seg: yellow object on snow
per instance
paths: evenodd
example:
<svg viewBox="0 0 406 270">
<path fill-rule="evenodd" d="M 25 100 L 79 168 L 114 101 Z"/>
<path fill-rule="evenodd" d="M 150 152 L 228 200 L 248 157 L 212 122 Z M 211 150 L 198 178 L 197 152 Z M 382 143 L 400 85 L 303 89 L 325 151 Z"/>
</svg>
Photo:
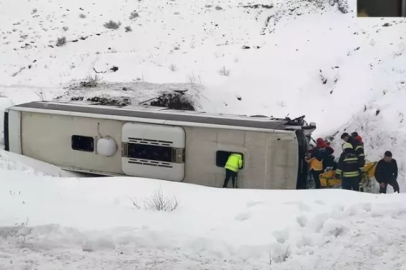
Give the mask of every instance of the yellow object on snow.
<svg viewBox="0 0 406 270">
<path fill-rule="evenodd" d="M 320 174 L 320 178 L 321 186 L 325 188 L 333 188 L 341 186 L 341 180 L 342 179 L 334 177 L 336 176 L 335 171 L 330 171 Z M 369 179 L 374 177 L 377 162 L 369 162 L 368 164 L 367 162 L 363 168 L 363 175 L 361 183 L 365 183 L 370 180 Z"/>
</svg>

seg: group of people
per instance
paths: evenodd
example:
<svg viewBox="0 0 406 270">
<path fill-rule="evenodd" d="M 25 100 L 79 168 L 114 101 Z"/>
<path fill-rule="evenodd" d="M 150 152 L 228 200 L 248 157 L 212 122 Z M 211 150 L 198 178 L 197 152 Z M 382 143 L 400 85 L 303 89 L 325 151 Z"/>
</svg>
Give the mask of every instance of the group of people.
<svg viewBox="0 0 406 270">
<path fill-rule="evenodd" d="M 309 153 L 305 158 L 310 166 L 310 171 L 315 181 L 316 189 L 321 188 L 320 178 L 320 174 L 330 169 L 335 171 L 336 178 L 341 178 L 342 189 L 360 191 L 360 184 L 365 172 L 363 169 L 365 165 L 365 161 L 364 144 L 362 139 L 357 132 L 353 132 L 351 135 L 347 133 L 342 133 L 341 138 L 344 142 L 342 146 L 343 151 L 337 163 L 335 162 L 334 149 L 321 138 L 317 139 L 315 147 L 309 151 Z M 384 158 L 377 163 L 374 176 L 377 181 L 380 185 L 380 193 L 386 193 L 387 185 L 391 185 L 395 192 L 399 192 L 399 186 L 397 181 L 398 173 L 398 168 L 396 160 L 392 158 L 392 154 L 389 150 L 384 153 Z"/>
<path fill-rule="evenodd" d="M 321 189 L 320 175 L 324 172 L 328 170 L 335 170 L 337 167 L 337 163 L 335 162 L 335 158 L 333 154 L 335 150 L 329 145 L 330 144 L 321 138 L 316 139 L 316 145 L 314 148 L 310 149 L 305 159 L 309 164 L 309 169 L 315 182 L 316 189 Z"/>
<path fill-rule="evenodd" d="M 309 169 L 315 181 L 316 190 L 321 188 L 320 175 L 324 172 L 330 170 L 335 171 L 336 178 L 340 178 L 342 189 L 357 191 L 362 191 L 360 187 L 363 177 L 366 172 L 364 171 L 365 161 L 364 144 L 362 139 L 356 131 L 350 134 L 346 133 L 341 134 L 341 138 L 344 142 L 342 145 L 342 153 L 337 163 L 333 154 L 334 150 L 329 143 L 319 137 L 316 141 L 316 146 L 310 150 L 305 159 L 309 164 Z M 386 151 L 383 158 L 376 164 L 374 176 L 376 180 L 380 185 L 380 193 L 386 193 L 388 184 L 393 187 L 394 191 L 399 193 L 399 186 L 397 181 L 398 173 L 398 168 L 396 160 L 394 160 L 390 151 Z M 238 171 L 243 167 L 242 154 L 233 153 L 229 156 L 225 166 L 226 176 L 224 181 L 223 188 L 227 187 L 230 177 L 232 181 L 233 188 L 237 188 L 236 180 Z"/>
</svg>

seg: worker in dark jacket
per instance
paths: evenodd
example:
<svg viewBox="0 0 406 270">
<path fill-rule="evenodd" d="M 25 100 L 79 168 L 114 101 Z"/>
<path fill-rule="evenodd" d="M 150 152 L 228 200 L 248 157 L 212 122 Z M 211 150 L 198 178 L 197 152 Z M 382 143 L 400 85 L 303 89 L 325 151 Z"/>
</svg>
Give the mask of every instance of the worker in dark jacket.
<svg viewBox="0 0 406 270">
<path fill-rule="evenodd" d="M 386 193 L 387 186 L 388 184 L 392 186 L 394 190 L 394 192 L 398 192 L 399 194 L 399 185 L 397 181 L 398 173 L 398 168 L 396 160 L 392 158 L 392 154 L 390 151 L 386 151 L 383 159 L 379 161 L 376 167 L 375 172 L 375 178 L 380 185 L 380 193 Z"/>
<path fill-rule="evenodd" d="M 362 170 L 365 165 L 365 159 L 364 148 L 362 144 L 352 136 L 351 137 L 348 133 L 344 133 L 341 135 L 341 139 L 345 141 L 346 143 L 350 143 L 358 159 L 360 167 L 360 171 Z"/>
<path fill-rule="evenodd" d="M 356 140 L 363 146 L 364 146 L 364 144 L 361 136 L 356 132 L 352 132 L 351 135 Z"/>
<path fill-rule="evenodd" d="M 338 167 L 336 171 L 336 177 L 342 179 L 342 189 L 357 191 L 359 191 L 359 186 L 361 175 L 359 168 L 359 160 L 351 144 L 349 143 L 344 143 L 343 148 L 343 152 L 339 158 Z"/>
<path fill-rule="evenodd" d="M 226 188 L 228 184 L 229 179 L 232 178 L 232 182 L 233 188 L 237 188 L 236 184 L 236 180 L 238 171 L 242 168 L 243 165 L 242 154 L 232 153 L 228 158 L 228 159 L 225 166 L 226 176 L 224 181 L 223 188 Z"/>
<path fill-rule="evenodd" d="M 333 167 L 334 158 L 335 157 L 331 155 L 334 153 L 334 149 L 325 142 L 322 138 L 318 138 L 316 141 L 316 147 L 313 147 L 315 148 L 309 150 L 310 156 L 310 158 L 316 158 L 323 163 L 323 171 L 328 167 Z"/>
</svg>

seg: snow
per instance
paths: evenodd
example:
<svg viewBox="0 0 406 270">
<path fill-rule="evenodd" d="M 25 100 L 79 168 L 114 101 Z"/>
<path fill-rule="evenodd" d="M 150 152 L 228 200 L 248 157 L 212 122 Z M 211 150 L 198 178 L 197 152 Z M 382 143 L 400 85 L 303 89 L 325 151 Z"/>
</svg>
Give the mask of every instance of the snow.
<svg viewBox="0 0 406 270">
<path fill-rule="evenodd" d="M 367 194 L 340 190 L 300 191 L 244 190 L 219 189 L 172 182 L 135 178 L 55 178 L 39 176 L 26 177 L 22 172 L 2 170 L 0 180 L 1 189 L 0 193 L 0 245 L 0 269 L 76 269 L 76 267 L 98 269 L 147 269 L 153 265 L 155 269 L 268 269 L 271 260 L 273 269 L 313 269 L 401 269 L 406 262 L 405 229 L 406 215 L 404 194 L 383 195 Z M 143 206 L 159 191 L 168 199 L 177 198 L 179 207 L 171 212 L 155 211 Z M 140 210 L 132 203 L 139 205 Z"/>
<path fill-rule="evenodd" d="M 85 175 L 78 173 L 65 171 L 54 165 L 24 156 L 10 152 L 0 150 L 0 169 L 23 172 L 26 174 L 36 176 L 44 176 L 67 177 L 82 177 Z"/>
<path fill-rule="evenodd" d="M 364 140 L 367 159 L 376 162 L 387 149 L 392 151 L 400 169 L 399 179 L 401 194 L 367 194 L 338 190 L 300 191 L 228 190 L 137 178 L 84 178 L 78 174 L 65 172 L 55 166 L 10 153 L 0 152 L 0 269 L 239 269 L 353 269 L 406 270 L 405 230 L 406 218 L 405 204 L 406 134 L 404 101 L 406 88 L 405 19 L 355 18 L 356 0 L 332 1 L 273 0 L 273 8 L 255 7 L 249 1 L 157 0 L 140 1 L 44 0 L 0 0 L 0 115 L 9 105 L 38 100 L 103 97 L 128 98 L 134 105 L 154 97 L 162 91 L 187 88 L 197 110 L 215 113 L 298 117 L 305 114 L 307 122 L 317 122 L 316 136 L 332 136 L 336 154 L 340 153 L 340 133 L 358 131 Z M 157 190 L 180 201 L 174 212 L 154 211 L 147 207 Z M 116 30 L 107 29 L 102 25 L 110 20 L 121 21 L 121 27 Z M 96 81 L 95 88 L 77 87 L 83 81 Z M 57 38 L 67 37 L 65 46 L 56 46 Z M 271 5 L 269 1 L 258 0 L 255 4 Z M 139 17 L 129 18 L 134 10 Z"/>
</svg>

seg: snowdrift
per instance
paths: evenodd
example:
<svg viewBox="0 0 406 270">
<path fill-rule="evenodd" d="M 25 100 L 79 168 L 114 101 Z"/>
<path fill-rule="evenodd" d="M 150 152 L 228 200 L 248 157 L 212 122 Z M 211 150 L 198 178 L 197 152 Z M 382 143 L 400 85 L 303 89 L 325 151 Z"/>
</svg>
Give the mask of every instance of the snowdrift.
<svg viewBox="0 0 406 270">
<path fill-rule="evenodd" d="M 157 269 L 269 269 L 272 262 L 272 269 L 327 269 L 334 267 L 352 270 L 355 264 L 364 269 L 400 269 L 405 263 L 403 237 L 406 218 L 404 194 L 376 195 L 338 190 L 306 191 L 273 191 L 218 189 L 163 181 L 133 178 L 61 178 L 27 177 L 21 172 L 0 170 L 0 225 L 0 254 L 9 260 L 0 260 L 0 268 L 9 269 L 11 260 L 14 267 L 33 267 L 37 265 L 46 270 L 62 265 L 89 267 L 99 267 L 103 265 L 104 269 L 143 269 L 154 264 Z M 178 206 L 173 212 L 157 211 L 147 205 L 156 194 L 161 194 L 163 199 L 177 200 Z"/>
<path fill-rule="evenodd" d="M 48 163 L 39 161 L 28 157 L 13 153 L 0 150 L 0 169 L 3 169 L 13 171 L 23 172 L 29 175 L 40 176 L 68 177 L 84 177 L 87 175 L 83 174 L 74 172 L 70 172 L 63 170 L 56 166 Z"/>
</svg>

